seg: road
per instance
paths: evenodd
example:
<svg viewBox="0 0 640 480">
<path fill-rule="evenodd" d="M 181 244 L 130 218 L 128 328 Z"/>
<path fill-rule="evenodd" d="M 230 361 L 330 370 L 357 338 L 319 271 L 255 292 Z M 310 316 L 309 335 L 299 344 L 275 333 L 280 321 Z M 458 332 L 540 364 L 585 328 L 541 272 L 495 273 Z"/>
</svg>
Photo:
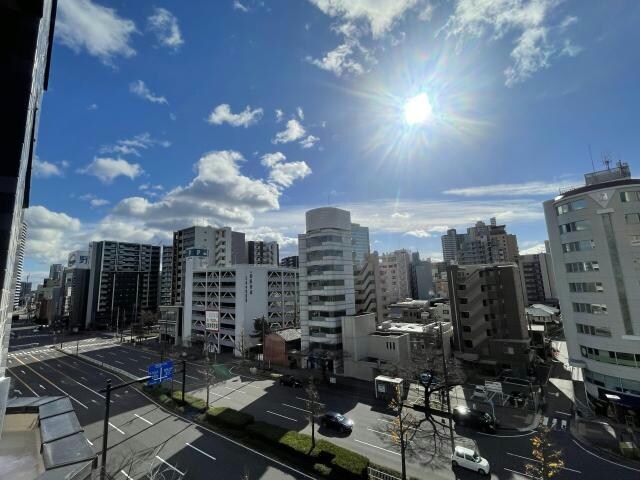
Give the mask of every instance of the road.
<svg viewBox="0 0 640 480">
<path fill-rule="evenodd" d="M 151 468 L 164 470 L 164 478 L 210 479 L 212 468 L 221 478 L 240 479 L 245 472 L 253 479 L 301 479 L 310 477 L 277 461 L 223 437 L 216 433 L 170 414 L 156 406 L 133 388 L 114 391 L 108 440 L 108 470 L 116 478 L 143 478 Z M 47 347 L 38 347 L 11 353 L 8 360 L 8 373 L 14 380 L 14 393 L 23 396 L 68 395 L 71 400 L 79 420 L 96 453 L 100 451 L 102 444 L 102 422 L 105 398 L 99 391 L 110 377 L 115 385 L 121 382 L 116 376 L 84 361 L 70 357 Z M 111 350 L 105 340 L 81 341 L 80 351 L 97 349 L 107 351 Z M 142 356 L 137 356 L 138 361 L 143 361 Z"/>
<path fill-rule="evenodd" d="M 110 455 L 120 459 L 130 458 L 133 452 L 153 453 L 151 449 L 162 448 L 158 456 L 181 471 L 188 470 L 187 478 L 200 478 L 198 472 L 210 462 L 230 473 L 230 478 L 239 478 L 245 464 L 257 471 L 250 478 L 301 478 L 298 474 L 262 458 L 247 455 L 242 448 L 214 436 L 211 432 L 169 415 L 132 390 L 115 394 L 113 407 L 114 428 L 110 434 Z M 71 396 L 81 423 L 85 425 L 96 448 L 100 448 L 102 404 L 104 400 L 97 392 L 111 375 L 82 361 L 62 354 L 48 347 L 36 347 L 10 353 L 10 374 L 29 387 L 21 389 L 22 394 L 60 394 L 59 387 Z M 230 366 L 232 377 L 210 388 L 210 405 L 228 406 L 252 414 L 254 418 L 310 434 L 310 426 L 307 418 L 304 390 L 281 386 L 270 378 L 242 374 L 237 366 Z M 350 396 L 341 391 L 321 389 L 321 400 L 328 409 L 343 412 L 356 423 L 351 435 L 339 435 L 321 428 L 318 435 L 369 457 L 374 462 L 400 470 L 400 455 L 390 438 L 388 428 L 392 419 L 388 412 L 364 398 Z M 475 445 L 491 464 L 493 478 L 524 478 L 525 464 L 531 460 L 530 438 L 535 432 L 499 432 L 495 435 L 488 435 L 458 427 L 456 431 L 456 444 Z M 552 433 L 554 440 L 564 452 L 565 469 L 557 478 L 561 479 L 596 478 L 604 471 L 615 475 L 617 480 L 637 478 L 640 473 L 606 461 L 575 442 L 569 430 L 561 430 L 562 421 L 571 422 L 569 405 L 553 405 L 544 421 L 549 426 L 555 420 L 558 430 Z M 426 424 L 419 429 L 408 450 L 408 474 L 417 478 L 473 478 L 478 474 L 461 470 L 451 471 L 447 431 L 442 429 L 443 436 L 434 438 L 430 425 Z M 96 360 L 136 375 L 145 376 L 149 364 L 160 360 L 156 355 L 100 338 L 80 340 L 78 351 Z M 205 399 L 206 391 L 204 367 L 197 363 L 188 363 L 185 389 Z M 66 351 L 75 353 L 75 341 L 66 344 Z M 181 388 L 179 374 L 174 383 L 174 388 Z"/>
</svg>

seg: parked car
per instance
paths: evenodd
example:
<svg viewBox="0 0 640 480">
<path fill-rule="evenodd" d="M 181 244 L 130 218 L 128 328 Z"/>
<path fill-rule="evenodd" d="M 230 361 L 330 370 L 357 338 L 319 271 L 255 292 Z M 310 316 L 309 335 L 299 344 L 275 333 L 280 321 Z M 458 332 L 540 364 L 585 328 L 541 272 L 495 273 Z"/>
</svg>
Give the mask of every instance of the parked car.
<svg viewBox="0 0 640 480">
<path fill-rule="evenodd" d="M 283 375 L 280 379 L 279 381 L 281 385 L 289 386 L 292 387 L 297 388 L 301 388 L 303 387 L 303 383 L 299 380 L 291 375 Z"/>
<path fill-rule="evenodd" d="M 487 395 L 487 390 L 485 386 L 477 385 L 476 385 L 474 389 L 474 391 L 470 399 L 474 399 L 487 400 L 488 396 Z"/>
<path fill-rule="evenodd" d="M 351 433 L 354 423 L 352 420 L 339 413 L 335 412 L 327 412 L 321 417 L 320 424 L 324 427 L 328 428 L 344 433 Z"/>
<path fill-rule="evenodd" d="M 458 406 L 453 409 L 452 418 L 456 424 L 456 425 L 465 426 L 486 432 L 494 432 L 496 428 L 496 420 L 491 414 L 478 410 L 470 409 L 464 406 Z"/>
<path fill-rule="evenodd" d="M 460 446 L 456 446 L 451 458 L 452 466 L 454 468 L 458 466 L 477 472 L 483 475 L 490 475 L 490 465 L 488 461 L 473 450 Z"/>
<path fill-rule="evenodd" d="M 439 383 L 440 382 L 439 378 L 434 375 L 433 377 L 430 372 L 424 372 L 419 375 L 420 383 L 425 386 L 429 384 L 431 385 L 435 385 Z"/>
</svg>

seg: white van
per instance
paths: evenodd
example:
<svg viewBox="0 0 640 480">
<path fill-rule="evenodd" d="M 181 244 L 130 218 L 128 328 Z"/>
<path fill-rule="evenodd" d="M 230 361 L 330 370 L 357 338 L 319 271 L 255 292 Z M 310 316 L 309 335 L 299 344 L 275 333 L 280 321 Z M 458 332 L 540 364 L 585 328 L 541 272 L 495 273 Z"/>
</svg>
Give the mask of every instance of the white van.
<svg viewBox="0 0 640 480">
<path fill-rule="evenodd" d="M 458 466 L 474 471 L 484 475 L 489 475 L 490 471 L 490 464 L 486 459 L 477 454 L 474 450 L 460 446 L 456 446 L 451 458 L 452 466 L 454 468 Z"/>
</svg>

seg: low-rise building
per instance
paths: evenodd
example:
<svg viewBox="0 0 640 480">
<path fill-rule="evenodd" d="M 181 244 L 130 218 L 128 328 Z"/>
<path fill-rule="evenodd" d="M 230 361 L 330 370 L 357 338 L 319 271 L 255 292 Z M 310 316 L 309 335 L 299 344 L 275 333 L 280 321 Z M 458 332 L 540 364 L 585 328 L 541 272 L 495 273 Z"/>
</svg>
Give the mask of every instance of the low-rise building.
<svg viewBox="0 0 640 480">
<path fill-rule="evenodd" d="M 524 310 L 529 323 L 540 324 L 555 323 L 559 323 L 560 319 L 560 310 L 550 306 L 542 304 L 534 304 Z"/>
<path fill-rule="evenodd" d="M 272 332 L 265 336 L 264 348 L 263 349 L 264 361 L 269 365 L 276 365 L 285 366 L 291 368 L 295 368 L 300 366 L 301 328 L 288 328 Z"/>
<path fill-rule="evenodd" d="M 385 332 L 404 333 L 409 334 L 410 338 L 410 350 L 412 354 L 418 354 L 428 349 L 433 355 L 441 356 L 444 349 L 444 354 L 446 358 L 450 358 L 452 353 L 452 348 L 453 328 L 450 322 L 432 322 L 424 324 L 389 321 L 385 321 L 379 328 L 379 331 Z M 442 333 L 442 344 L 440 347 L 440 329 Z"/>
</svg>

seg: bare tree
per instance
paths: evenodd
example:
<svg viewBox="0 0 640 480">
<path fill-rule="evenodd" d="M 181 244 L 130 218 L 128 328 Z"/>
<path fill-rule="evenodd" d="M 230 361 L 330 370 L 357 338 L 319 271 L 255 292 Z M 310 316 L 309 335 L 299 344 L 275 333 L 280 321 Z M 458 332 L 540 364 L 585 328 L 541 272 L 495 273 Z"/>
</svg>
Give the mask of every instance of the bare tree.
<svg viewBox="0 0 640 480">
<path fill-rule="evenodd" d="M 562 451 L 556 447 L 550 438 L 550 427 L 542 426 L 538 429 L 538 433 L 531 438 L 532 448 L 532 457 L 536 461 L 526 464 L 525 468 L 526 474 L 537 480 L 547 480 L 556 476 L 564 468 L 564 461 L 562 457 Z"/>
<path fill-rule="evenodd" d="M 109 469 L 114 473 L 107 475 L 111 479 L 117 479 L 122 478 L 121 474 L 124 473 L 129 478 L 140 475 L 145 478 L 151 480 L 181 480 L 186 474 L 186 470 L 179 474 L 179 467 L 171 467 L 159 461 L 157 456 L 162 448 L 162 444 L 154 448 L 151 448 L 138 452 L 132 450 L 118 461 L 110 460 Z"/>
<path fill-rule="evenodd" d="M 393 421 L 387 425 L 387 431 L 393 443 L 399 447 L 401 455 L 402 473 L 402 480 L 406 480 L 406 451 L 408 446 L 414 438 L 422 422 L 416 418 L 414 414 L 405 407 L 400 389 L 397 385 L 393 397 L 389 404 L 390 409 L 394 412 L 395 417 Z"/>
<path fill-rule="evenodd" d="M 320 402 L 319 394 L 315 385 L 315 381 L 313 377 L 310 377 L 309 384 L 305 389 L 307 398 L 305 401 L 306 405 L 307 415 L 312 427 L 312 446 L 311 450 L 315 449 L 316 444 L 315 439 L 315 434 L 316 418 L 324 413 L 324 404 Z"/>
</svg>

